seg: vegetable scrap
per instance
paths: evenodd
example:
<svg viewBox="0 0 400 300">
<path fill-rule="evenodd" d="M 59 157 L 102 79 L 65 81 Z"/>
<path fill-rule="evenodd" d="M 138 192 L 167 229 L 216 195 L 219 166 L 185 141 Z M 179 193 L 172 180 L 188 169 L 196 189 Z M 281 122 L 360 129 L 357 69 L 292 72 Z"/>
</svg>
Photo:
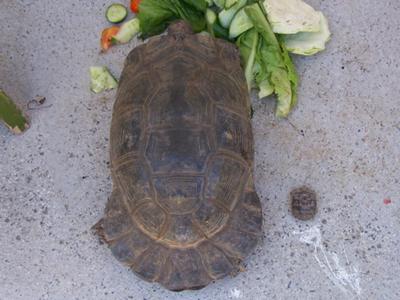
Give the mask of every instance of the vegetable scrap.
<svg viewBox="0 0 400 300">
<path fill-rule="evenodd" d="M 107 8 L 106 15 L 107 20 L 111 23 L 118 24 L 116 23 L 120 23 L 125 20 L 128 14 L 128 12 L 125 6 L 121 5 L 123 4 L 116 3 L 111 5 Z"/>
<path fill-rule="evenodd" d="M 102 51 L 105 51 L 109 49 L 112 45 L 112 38 L 118 33 L 119 29 L 119 27 L 117 26 L 114 26 L 104 29 L 101 35 L 101 47 Z"/>
<path fill-rule="evenodd" d="M 118 32 L 113 36 L 112 35 L 111 42 L 114 44 L 123 44 L 127 43 L 133 39 L 139 32 L 140 28 L 139 24 L 139 20 L 135 18 L 122 24 L 122 26 L 120 27 Z"/>
<path fill-rule="evenodd" d="M 301 32 L 316 32 L 320 31 L 320 16 L 311 6 L 300 0 L 265 0 L 263 3 L 267 17 L 271 25 L 274 32 L 280 34 L 295 34 Z"/>
<path fill-rule="evenodd" d="M 288 35 L 283 36 L 283 42 L 288 50 L 290 52 L 301 55 L 313 55 L 321 51 L 325 50 L 325 45 L 329 40 L 331 35 L 329 29 L 328 22 L 325 16 L 321 13 L 319 13 L 320 17 L 320 31 L 316 32 L 300 32 L 296 34 Z"/>
<path fill-rule="evenodd" d="M 259 98 L 264 98 L 273 94 L 277 95 L 277 102 L 276 113 L 277 117 L 287 117 L 297 103 L 297 92 L 299 81 L 298 75 L 289 53 L 301 55 L 313 55 L 324 50 L 331 35 L 326 17 L 301 0 L 132 0 L 130 4 L 131 10 L 137 16 L 119 26 L 113 26 L 103 31 L 101 42 L 103 52 L 114 45 L 127 43 L 139 34 L 144 39 L 163 32 L 169 24 L 176 20 L 184 20 L 188 22 L 196 33 L 205 32 L 215 37 L 224 39 L 236 44 L 239 49 L 249 90 L 257 89 Z M 111 23 L 126 17 L 118 4 L 112 4 L 108 9 L 107 18 Z"/>
<path fill-rule="evenodd" d="M 91 86 L 90 88 L 92 92 L 97 93 L 98 93 L 116 88 L 118 85 L 118 81 L 114 78 L 106 67 L 91 66 L 90 69 Z"/>
<path fill-rule="evenodd" d="M 122 24 L 121 26 L 114 26 L 107 28 L 102 32 L 101 41 L 101 47 L 102 51 L 107 51 L 111 46 L 119 44 L 123 44 L 127 43 L 135 37 L 139 32 L 140 28 L 139 24 L 139 20 L 135 18 Z"/>
<path fill-rule="evenodd" d="M 12 100 L 4 91 L 0 89 L 0 121 L 4 123 L 14 134 L 22 134 L 25 130 L 29 128 L 28 120 L 21 110 L 20 110 Z"/>
<path fill-rule="evenodd" d="M 130 7 L 132 12 L 134 13 L 138 13 L 139 11 L 139 5 L 141 1 L 142 0 L 131 0 L 131 2 Z"/>
<path fill-rule="evenodd" d="M 206 31 L 206 19 L 205 14 L 209 4 L 206 0 L 183 0 L 179 1 L 175 0 L 141 0 L 139 7 L 139 12 L 137 16 L 140 22 L 140 29 L 142 38 L 146 38 L 163 32 L 171 22 L 181 19 L 187 21 L 195 32 Z"/>
</svg>

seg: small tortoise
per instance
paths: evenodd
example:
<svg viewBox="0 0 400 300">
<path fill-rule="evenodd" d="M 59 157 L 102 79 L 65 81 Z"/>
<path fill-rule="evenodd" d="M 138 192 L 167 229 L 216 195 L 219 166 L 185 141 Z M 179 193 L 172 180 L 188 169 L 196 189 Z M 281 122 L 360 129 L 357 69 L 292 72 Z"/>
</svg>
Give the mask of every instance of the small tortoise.
<svg viewBox="0 0 400 300">
<path fill-rule="evenodd" d="M 311 220 L 316 215 L 317 211 L 317 197 L 315 192 L 311 189 L 305 186 L 304 186 L 294 189 L 290 192 L 291 208 L 293 216 L 298 219 L 304 221 Z"/>
<path fill-rule="evenodd" d="M 244 258 L 251 253 L 262 233 L 262 209 L 252 181 L 253 157 L 253 139 L 250 118 L 250 100 L 237 49 L 230 43 L 201 34 L 193 34 L 186 23 L 179 22 L 170 25 L 167 35 L 159 36 L 136 48 L 128 55 L 119 85 L 111 126 L 111 165 L 114 187 L 103 217 L 95 227 L 99 235 L 109 246 L 115 257 L 146 281 L 158 282 L 171 291 L 203 288 L 216 279 L 236 274 Z"/>
</svg>

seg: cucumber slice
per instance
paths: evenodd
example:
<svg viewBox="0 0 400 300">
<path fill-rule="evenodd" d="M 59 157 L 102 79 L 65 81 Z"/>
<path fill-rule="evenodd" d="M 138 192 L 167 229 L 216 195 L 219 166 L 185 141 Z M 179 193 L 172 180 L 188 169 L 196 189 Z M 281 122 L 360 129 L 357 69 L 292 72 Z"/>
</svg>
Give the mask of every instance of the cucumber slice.
<svg viewBox="0 0 400 300">
<path fill-rule="evenodd" d="M 123 5 L 118 3 L 114 3 L 109 6 L 106 11 L 106 17 L 109 22 L 116 24 L 121 22 L 125 20 L 127 16 L 128 12 L 127 8 Z"/>
<path fill-rule="evenodd" d="M 122 44 L 127 43 L 140 32 L 140 23 L 138 18 L 135 18 L 131 20 L 124 23 L 120 28 L 119 32 L 112 38 L 112 42 L 118 44 Z"/>
<path fill-rule="evenodd" d="M 116 88 L 118 84 L 117 80 L 114 78 L 106 67 L 102 67 L 94 66 L 90 68 L 90 72 L 91 84 L 90 88 L 92 92 L 97 93 L 98 93 Z"/>
</svg>

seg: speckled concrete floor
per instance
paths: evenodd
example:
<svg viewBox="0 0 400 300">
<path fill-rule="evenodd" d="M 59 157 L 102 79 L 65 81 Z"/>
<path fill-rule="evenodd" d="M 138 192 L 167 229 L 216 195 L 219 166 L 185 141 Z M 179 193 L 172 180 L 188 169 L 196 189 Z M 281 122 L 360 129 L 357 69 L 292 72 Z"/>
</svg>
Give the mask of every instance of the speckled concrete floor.
<svg viewBox="0 0 400 300">
<path fill-rule="evenodd" d="M 13 136 L 0 126 L 0 299 L 329 299 L 400 299 L 400 182 L 400 66 L 400 2 L 396 0 L 354 0 L 308 1 L 328 16 L 334 36 L 326 52 L 311 58 L 297 58 L 296 62 L 302 80 L 298 107 L 287 121 L 278 121 L 273 117 L 273 102 L 254 100 L 255 113 L 254 124 L 256 147 L 256 185 L 263 203 L 265 237 L 247 261 L 247 271 L 234 278 L 222 280 L 200 291 L 175 294 L 140 280 L 114 260 L 109 250 L 92 235 L 89 229 L 101 215 L 111 188 L 108 156 L 110 120 L 114 94 L 92 95 L 88 89 L 88 66 L 100 64 L 108 65 L 115 74 L 120 74 L 124 58 L 134 44 L 116 48 L 106 55 L 98 55 L 98 34 L 106 24 L 102 17 L 108 1 L 0 0 L 0 85 L 23 106 L 35 95 L 45 95 L 51 107 L 28 112 L 32 122 L 32 128 L 22 136 Z M 320 209 L 316 220 L 307 223 L 295 221 L 288 211 L 288 193 L 291 188 L 303 184 L 314 186 L 320 197 Z M 390 199 L 392 203 L 385 205 L 384 199 Z"/>
</svg>

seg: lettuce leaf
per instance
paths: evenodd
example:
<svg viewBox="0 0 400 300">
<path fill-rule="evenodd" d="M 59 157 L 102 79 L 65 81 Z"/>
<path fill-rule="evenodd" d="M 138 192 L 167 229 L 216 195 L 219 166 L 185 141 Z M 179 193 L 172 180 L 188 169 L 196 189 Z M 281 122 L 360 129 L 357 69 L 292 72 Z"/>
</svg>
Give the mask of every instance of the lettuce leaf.
<svg viewBox="0 0 400 300">
<path fill-rule="evenodd" d="M 319 52 L 324 50 L 326 44 L 330 39 L 331 34 L 329 30 L 328 22 L 325 16 L 320 12 L 319 12 L 321 20 L 320 27 L 321 28 L 319 32 L 301 32 L 296 34 L 290 35 L 283 35 L 282 39 L 288 51 L 296 54 L 303 55 L 313 55 Z"/>
<path fill-rule="evenodd" d="M 215 0 L 213 1 L 214 3 L 218 8 L 223 9 L 225 6 L 225 2 L 227 1 L 223 0 Z"/>
<path fill-rule="evenodd" d="M 312 7 L 301 0 L 264 0 L 263 4 L 273 31 L 280 34 L 294 34 L 300 32 L 316 32 L 320 31 L 320 14 L 312 8 Z"/>
<path fill-rule="evenodd" d="M 206 28 L 205 12 L 208 6 L 207 0 L 142 0 L 140 3 L 138 16 L 140 23 L 142 37 L 144 38 L 161 33 L 165 30 L 168 25 L 175 20 L 182 19 L 190 23 L 195 32 L 200 32 Z"/>
<path fill-rule="evenodd" d="M 238 0 L 226 0 L 225 3 L 225 9 L 229 9 L 230 8 L 238 2 Z"/>
<path fill-rule="evenodd" d="M 232 39 L 236 38 L 243 33 L 251 28 L 255 27 L 254 26 L 252 22 L 249 18 L 243 8 L 237 12 L 230 25 L 229 30 L 229 35 Z"/>
<path fill-rule="evenodd" d="M 219 12 L 219 21 L 222 27 L 223 26 L 225 28 L 229 28 L 230 25 L 237 12 L 244 6 L 247 4 L 247 0 L 239 0 L 237 3 L 228 9 L 224 9 Z"/>
<path fill-rule="evenodd" d="M 244 64 L 245 76 L 248 86 L 249 90 L 251 90 L 254 79 L 254 73 L 253 69 L 254 67 L 257 49 L 257 46 L 259 42 L 259 35 L 256 29 L 251 29 L 243 34 L 239 37 L 236 43 L 240 50 L 241 59 Z"/>
<path fill-rule="evenodd" d="M 257 50 L 256 61 L 253 68 L 255 84 L 257 86 L 259 90 L 259 97 L 260 99 L 266 97 L 270 95 L 274 92 L 274 88 L 271 83 L 270 80 L 270 74 L 267 69 L 267 65 L 264 58 L 263 57 L 261 52 L 263 47 L 265 46 L 265 43 L 263 39 L 261 39 L 258 46 Z"/>
<path fill-rule="evenodd" d="M 257 46 L 256 63 L 253 64 L 253 71 L 256 75 L 255 80 L 258 86 L 263 85 L 260 91 L 262 95 L 270 93 L 272 89 L 278 97 L 276 113 L 277 117 L 287 117 L 292 107 L 296 104 L 297 98 L 298 77 L 291 59 L 285 47 L 282 43 L 275 35 L 259 4 L 256 3 L 244 8 L 246 13 L 253 23 L 254 27 L 262 38 Z"/>
</svg>

